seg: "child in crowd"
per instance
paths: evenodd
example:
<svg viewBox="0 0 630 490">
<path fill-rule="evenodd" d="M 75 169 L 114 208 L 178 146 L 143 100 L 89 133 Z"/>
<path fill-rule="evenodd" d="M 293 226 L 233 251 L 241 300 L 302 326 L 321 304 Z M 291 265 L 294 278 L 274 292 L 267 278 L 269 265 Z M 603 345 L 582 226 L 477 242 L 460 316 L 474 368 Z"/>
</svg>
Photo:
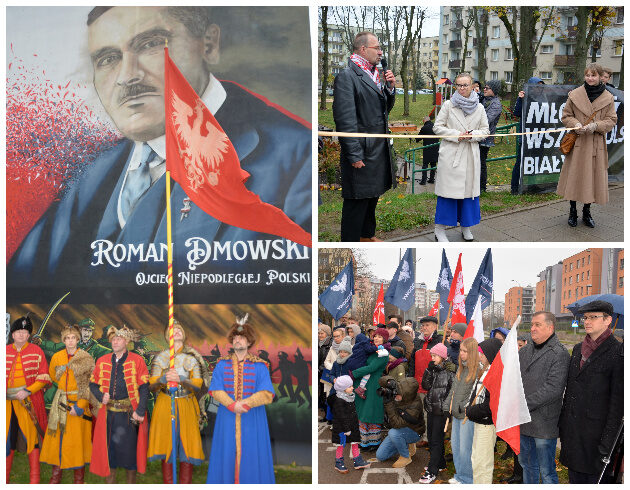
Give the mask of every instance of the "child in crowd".
<svg viewBox="0 0 630 490">
<path fill-rule="evenodd" d="M 346 337 L 339 345 L 337 360 L 334 362 L 330 373 L 330 377 L 333 383 L 341 376 L 350 374 L 347 362 L 352 354 L 353 350 L 350 337 Z M 333 384 L 329 396 L 329 398 L 335 395 L 335 389 Z"/>
<path fill-rule="evenodd" d="M 471 456 L 473 479 L 473 484 L 492 484 L 494 464 L 494 450 L 496 439 L 496 430 L 493 424 L 492 415 L 490 407 L 490 392 L 482 385 L 490 366 L 503 344 L 497 337 L 483 340 L 479 345 L 479 355 L 482 365 L 482 369 L 470 395 L 470 402 L 466 409 L 466 417 L 474 423 L 474 432 Z"/>
<path fill-rule="evenodd" d="M 349 469 L 345 466 L 344 455 L 344 448 L 348 442 L 351 446 L 351 452 L 354 464 L 354 469 L 368 468 L 371 465 L 365 461 L 360 454 L 358 443 L 360 440 L 359 423 L 354 401 L 355 397 L 353 390 L 353 382 L 351 377 L 347 375 L 342 375 L 337 378 L 334 384 L 335 394 L 332 398 L 333 421 L 332 434 L 332 443 L 336 445 L 336 455 L 335 469 L 341 473 L 348 473 Z"/>
<path fill-rule="evenodd" d="M 473 386 L 481 370 L 477 342 L 473 337 L 462 340 L 459 351 L 458 368 L 451 390 L 443 405 L 444 411 L 449 412 L 452 416 L 451 444 L 455 469 L 455 474 L 448 482 L 452 484 L 473 484 L 472 464 L 471 459 L 474 430 L 474 423 L 465 423 L 465 409 L 468 404 Z"/>
<path fill-rule="evenodd" d="M 347 368 L 351 371 L 355 370 L 366 365 L 367 359 L 371 353 L 378 352 L 378 357 L 387 357 L 389 354 L 384 346 L 375 346 L 364 334 L 360 333 L 355 337 L 355 343 L 352 350 L 352 354 L 347 362 Z M 365 399 L 366 386 L 371 374 L 367 374 L 361 378 L 359 385 L 355 390 L 356 394 L 361 398 Z"/>
<path fill-rule="evenodd" d="M 392 347 L 389 353 L 389 361 L 385 369 L 385 375 L 389 375 L 398 381 L 406 377 L 407 373 L 407 360 L 404 356 L 402 348 L 398 347 Z"/>
<path fill-rule="evenodd" d="M 429 463 L 418 483 L 428 484 L 436 480 L 438 472 L 446 468 L 446 464 L 444 452 L 444 429 L 448 414 L 442 407 L 451 389 L 456 368 L 454 364 L 448 360 L 447 347 L 442 343 L 438 343 L 430 349 L 431 360 L 422 377 L 422 387 L 427 391 L 424 403 L 424 407 L 427 414 L 427 427 L 430 456 Z"/>
</svg>

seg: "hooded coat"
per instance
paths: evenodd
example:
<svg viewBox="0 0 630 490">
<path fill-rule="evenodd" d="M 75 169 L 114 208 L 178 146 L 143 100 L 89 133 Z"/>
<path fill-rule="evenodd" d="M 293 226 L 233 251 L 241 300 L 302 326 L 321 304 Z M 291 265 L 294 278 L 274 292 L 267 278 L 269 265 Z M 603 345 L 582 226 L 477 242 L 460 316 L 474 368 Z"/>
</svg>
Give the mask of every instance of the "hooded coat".
<svg viewBox="0 0 630 490">
<path fill-rule="evenodd" d="M 409 427 L 420 436 L 425 432 L 426 428 L 423 413 L 422 414 L 423 407 L 422 400 L 418 392 L 418 382 L 413 378 L 408 377 L 397 381 L 398 392 L 402 395 L 402 399 L 399 403 L 394 400 L 387 402 L 384 406 L 389 428 L 396 428 Z M 380 378 L 379 383 L 382 387 L 386 386 L 388 380 L 393 378 L 389 376 L 384 376 Z"/>
<path fill-rule="evenodd" d="M 441 139 L 435 187 L 435 195 L 442 197 L 456 199 L 472 198 L 480 195 L 480 161 L 479 142 L 484 140 L 489 133 L 488 121 L 484 107 L 480 103 L 474 112 L 468 116 L 459 108 L 454 106 L 450 100 L 444 103 L 435 121 L 433 129 L 436 135 L 449 136 L 454 137 Z M 458 143 L 460 133 L 470 131 L 474 136 Z"/>
<path fill-rule="evenodd" d="M 445 360 L 439 364 L 435 364 L 432 360 L 429 364 L 422 379 L 422 388 L 427 390 L 424 406 L 426 412 L 436 415 L 442 415 L 443 411 L 442 406 L 450 391 L 453 383 L 455 367 L 450 361 Z"/>
<path fill-rule="evenodd" d="M 578 122 L 584 126 L 591 115 L 596 113 L 591 122 L 595 122 L 598 126 L 594 133 L 585 133 L 578 136 L 572 151 L 565 158 L 561 171 L 556 192 L 567 200 L 571 200 L 586 203 L 606 204 L 609 200 L 608 183 L 608 157 L 605 136 L 615 125 L 617 121 L 614 98 L 610 92 L 606 90 L 596 99 L 591 104 L 583 85 L 569 92 L 568 99 L 564 107 L 561 120 L 565 127 L 575 127 Z"/>
</svg>

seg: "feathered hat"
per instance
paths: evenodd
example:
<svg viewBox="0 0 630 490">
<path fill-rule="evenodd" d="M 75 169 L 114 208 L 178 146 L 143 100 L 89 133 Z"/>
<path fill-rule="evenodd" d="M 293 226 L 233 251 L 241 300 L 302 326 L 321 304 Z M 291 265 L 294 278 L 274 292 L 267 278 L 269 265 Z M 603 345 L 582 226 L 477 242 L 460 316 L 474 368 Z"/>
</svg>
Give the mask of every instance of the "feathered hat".
<svg viewBox="0 0 630 490">
<path fill-rule="evenodd" d="M 257 337 L 254 328 L 250 324 L 246 323 L 248 318 L 247 312 L 243 317 L 239 318 L 237 317 L 236 321 L 231 327 L 228 333 L 227 338 L 229 343 L 231 344 L 234 336 L 239 335 L 246 337 L 248 342 L 248 346 L 252 346 L 256 341 Z"/>
<path fill-rule="evenodd" d="M 16 320 L 11 324 L 10 333 L 12 334 L 17 331 L 23 329 L 27 330 L 32 335 L 33 327 L 32 323 L 28 315 L 21 317 Z"/>
</svg>

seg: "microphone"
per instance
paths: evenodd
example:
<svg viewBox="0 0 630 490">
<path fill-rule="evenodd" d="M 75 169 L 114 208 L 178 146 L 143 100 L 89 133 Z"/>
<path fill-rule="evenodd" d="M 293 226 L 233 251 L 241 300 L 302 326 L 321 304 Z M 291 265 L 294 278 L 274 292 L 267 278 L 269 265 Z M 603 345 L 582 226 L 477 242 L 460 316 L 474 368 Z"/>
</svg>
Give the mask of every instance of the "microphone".
<svg viewBox="0 0 630 490">
<path fill-rule="evenodd" d="M 385 57 L 382 57 L 381 60 L 381 65 L 384 73 L 387 69 L 387 61 Z"/>
</svg>

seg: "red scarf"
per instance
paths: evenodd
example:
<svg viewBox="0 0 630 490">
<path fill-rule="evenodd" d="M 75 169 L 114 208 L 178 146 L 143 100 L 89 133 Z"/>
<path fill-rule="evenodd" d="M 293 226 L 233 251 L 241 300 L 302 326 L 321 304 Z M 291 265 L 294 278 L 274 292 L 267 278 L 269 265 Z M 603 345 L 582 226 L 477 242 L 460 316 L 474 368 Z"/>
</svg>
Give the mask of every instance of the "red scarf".
<svg viewBox="0 0 630 490">
<path fill-rule="evenodd" d="M 612 334 L 612 330 L 608 327 L 596 340 L 592 340 L 588 334 L 582 343 L 581 349 L 581 353 L 580 370 L 586 361 L 599 346 Z"/>
<path fill-rule="evenodd" d="M 381 85 L 379 71 L 377 67 L 364 58 L 360 56 L 355 53 L 353 53 L 349 59 L 353 62 L 366 73 L 367 73 L 381 91 Z"/>
</svg>

